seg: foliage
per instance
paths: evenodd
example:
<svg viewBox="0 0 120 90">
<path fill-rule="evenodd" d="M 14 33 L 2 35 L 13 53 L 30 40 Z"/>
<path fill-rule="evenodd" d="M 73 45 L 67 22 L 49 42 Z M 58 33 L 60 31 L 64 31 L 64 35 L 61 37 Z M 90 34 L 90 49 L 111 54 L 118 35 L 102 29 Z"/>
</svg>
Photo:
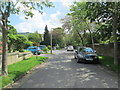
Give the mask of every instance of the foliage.
<svg viewBox="0 0 120 90">
<path fill-rule="evenodd" d="M 51 49 L 51 46 L 50 45 L 46 46 L 49 48 L 47 49 Z"/>
<path fill-rule="evenodd" d="M 8 48 L 9 52 L 14 51 L 14 47 L 16 42 L 17 42 L 17 31 L 13 26 L 9 25 L 8 36 Z"/>
<path fill-rule="evenodd" d="M 47 25 L 45 26 L 44 39 L 44 45 L 48 46 L 49 44 L 50 46 L 50 36 L 49 31 Z"/>
<path fill-rule="evenodd" d="M 42 50 L 46 53 L 49 51 L 48 47 L 47 47 Z"/>
<path fill-rule="evenodd" d="M 39 43 L 41 42 L 42 38 L 41 34 L 39 34 L 36 30 L 36 32 L 28 34 L 27 36 L 29 41 Z"/>
<path fill-rule="evenodd" d="M 57 44 L 61 47 L 65 46 L 64 45 L 64 36 L 65 34 L 63 29 L 59 27 L 56 27 L 58 28 L 54 28 L 51 32 L 52 36 L 52 44 L 53 46 L 57 46 Z"/>
<path fill-rule="evenodd" d="M 10 0 L 6 1 L 2 0 L 1 2 L 0 0 L 0 7 L 1 5 L 0 10 L 0 15 L 1 13 L 0 17 L 1 21 L 0 24 L 2 28 L 2 32 L 3 36 L 2 40 L 4 41 L 2 45 L 3 52 L 2 55 L 2 73 L 3 75 L 7 75 L 8 74 L 7 69 L 7 57 L 6 59 L 7 55 L 7 41 L 8 29 L 8 25 L 9 21 L 8 19 L 11 14 L 19 14 L 19 12 L 23 12 L 25 15 L 26 16 L 25 19 L 28 19 L 28 17 L 33 17 L 34 13 L 33 15 L 32 11 L 36 10 L 40 12 L 41 13 L 42 13 L 43 7 L 43 5 L 47 7 L 52 7 L 53 5 L 53 3 L 48 1 L 48 0 L 33 1 L 29 0 L 27 2 L 23 2 L 19 0 Z M 22 10 L 21 7 L 24 7 Z"/>
<path fill-rule="evenodd" d="M 5 77 L 4 75 L 2 78 L 2 87 L 3 87 L 10 83 L 20 76 L 24 74 L 31 69 L 37 65 L 43 63 L 45 59 L 46 61 L 47 57 L 43 57 L 41 56 L 36 58 L 36 56 L 33 56 L 33 57 L 26 59 L 22 61 L 18 62 L 14 64 L 8 65 L 8 76 Z"/>
<path fill-rule="evenodd" d="M 16 50 L 20 51 L 24 51 L 21 49 L 26 49 L 28 47 L 33 45 L 33 42 L 29 41 L 26 36 L 22 35 L 19 35 L 17 32 L 17 31 L 13 26 L 9 25 L 8 36 L 8 48 L 9 52 L 14 51 L 18 51 Z"/>
<path fill-rule="evenodd" d="M 28 41 L 27 37 L 23 35 L 19 35 L 18 33 L 17 38 L 17 42 L 15 44 L 15 50 L 20 51 L 22 51 L 24 48 L 26 44 L 26 41 Z"/>
<path fill-rule="evenodd" d="M 32 42 L 28 40 L 25 42 L 24 50 L 25 49 L 29 47 L 29 46 L 33 46 L 33 42 Z"/>
</svg>

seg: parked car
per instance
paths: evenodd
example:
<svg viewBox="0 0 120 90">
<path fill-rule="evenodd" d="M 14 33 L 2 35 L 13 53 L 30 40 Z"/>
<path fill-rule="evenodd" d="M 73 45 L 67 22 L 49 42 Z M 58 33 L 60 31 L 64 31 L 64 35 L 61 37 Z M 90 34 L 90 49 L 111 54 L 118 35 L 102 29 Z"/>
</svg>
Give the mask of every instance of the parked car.
<svg viewBox="0 0 120 90">
<path fill-rule="evenodd" d="M 41 45 L 38 47 L 42 50 L 48 46 L 45 45 Z"/>
<path fill-rule="evenodd" d="M 78 47 L 76 51 L 75 52 L 74 57 L 77 61 L 77 63 L 82 62 L 90 62 L 101 63 L 99 61 L 98 54 L 97 56 L 96 51 L 89 47 Z"/>
<path fill-rule="evenodd" d="M 67 51 L 73 51 L 74 50 L 73 46 L 68 46 L 67 49 Z"/>
<path fill-rule="evenodd" d="M 42 51 L 39 47 L 35 46 L 31 46 L 26 49 L 29 51 L 31 51 L 34 55 L 38 54 L 39 56 L 42 52 Z"/>
</svg>

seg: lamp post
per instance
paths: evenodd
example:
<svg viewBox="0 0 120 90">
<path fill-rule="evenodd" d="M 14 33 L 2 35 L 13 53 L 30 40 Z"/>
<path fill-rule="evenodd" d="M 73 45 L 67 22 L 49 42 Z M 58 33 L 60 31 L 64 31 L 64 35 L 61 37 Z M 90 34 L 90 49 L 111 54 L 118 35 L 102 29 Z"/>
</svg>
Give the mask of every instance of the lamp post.
<svg viewBox="0 0 120 90">
<path fill-rule="evenodd" d="M 52 29 L 54 28 L 51 28 L 51 55 L 52 53 L 52 49 L 53 51 L 52 44 Z"/>
</svg>

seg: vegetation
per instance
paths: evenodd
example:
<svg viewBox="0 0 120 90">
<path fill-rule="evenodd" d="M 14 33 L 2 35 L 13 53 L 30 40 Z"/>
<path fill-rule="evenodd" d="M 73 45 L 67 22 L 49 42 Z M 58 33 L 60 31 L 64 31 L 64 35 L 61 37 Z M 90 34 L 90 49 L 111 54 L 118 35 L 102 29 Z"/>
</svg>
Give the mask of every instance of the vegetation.
<svg viewBox="0 0 120 90">
<path fill-rule="evenodd" d="M 28 48 L 26 47 L 32 46 L 33 43 L 30 41 L 29 41 L 27 37 L 23 35 L 19 35 L 17 32 L 17 31 L 13 26 L 9 25 L 8 36 L 8 50 L 9 52 L 20 51 L 20 52 L 24 50 L 22 49 Z"/>
<path fill-rule="evenodd" d="M 119 42 L 120 38 L 119 39 L 120 27 L 120 18 L 119 20 L 120 12 L 120 2 L 74 2 L 72 6 L 71 4 L 71 10 L 70 8 L 71 13 L 68 13 L 66 17 L 63 19 L 62 20 L 63 26 L 62 24 L 63 29 L 67 32 L 65 36 L 66 36 L 65 41 L 66 41 L 66 45 L 70 45 L 70 44 L 75 46 L 79 45 L 83 46 L 87 46 L 88 44 L 92 44 L 94 50 L 94 43 L 109 43 L 113 42 L 114 44 L 114 64 L 118 65 L 118 49 L 117 42 Z M 74 42 L 71 42 L 72 41 Z"/>
<path fill-rule="evenodd" d="M 2 76 L 2 87 L 3 87 L 10 83 L 20 76 L 24 74 L 28 71 L 30 70 L 37 65 L 42 63 L 48 58 L 46 57 L 41 57 L 43 56 L 35 58 L 37 57 L 35 56 L 33 56 L 33 57 L 26 59 L 22 61 L 18 62 L 14 64 L 8 65 L 8 76 Z"/>
<path fill-rule="evenodd" d="M 40 44 L 48 46 L 49 44 L 50 46 L 50 39 L 51 41 L 49 31 L 47 25 L 45 27 L 44 37 L 44 41 Z"/>
<path fill-rule="evenodd" d="M 117 72 L 120 71 L 120 66 L 114 64 L 114 58 L 109 56 L 99 56 L 100 61 L 102 65 L 111 69 L 112 70 Z"/>
<path fill-rule="evenodd" d="M 36 32 L 28 34 L 27 35 L 28 40 L 32 42 L 34 42 L 38 44 L 42 41 L 42 35 L 40 34 L 36 31 Z"/>
<path fill-rule="evenodd" d="M 52 44 L 53 46 L 57 46 L 58 45 L 60 47 L 64 47 L 65 45 L 64 37 L 65 33 L 64 34 L 64 29 L 60 28 L 62 27 L 56 27 L 58 28 L 54 28 L 50 33 L 52 34 Z"/>
<path fill-rule="evenodd" d="M 8 0 L 7 2 L 1 1 L 0 2 L 0 7 L 1 5 L 0 10 L 1 15 L 0 16 L 1 20 L 0 24 L 2 28 L 2 37 L 3 35 L 2 40 L 3 40 L 2 49 L 3 53 L 2 51 L 2 75 L 4 75 L 4 76 L 8 74 L 7 65 L 7 49 L 6 51 L 7 47 L 7 43 L 8 29 L 8 25 L 9 21 L 8 19 L 11 14 L 19 14 L 20 10 L 21 11 L 25 14 L 25 19 L 28 19 L 28 17 L 33 17 L 34 13 L 33 15 L 32 10 L 37 10 L 41 13 L 42 13 L 43 5 L 47 7 L 51 7 L 53 6 L 52 2 L 47 1 L 49 0 L 39 1 L 31 2 L 28 0 L 28 2 L 22 2 L 18 0 L 16 1 L 12 1 Z M 23 10 L 19 7 L 24 7 Z M 20 4 L 20 6 L 18 6 L 16 5 Z"/>
</svg>

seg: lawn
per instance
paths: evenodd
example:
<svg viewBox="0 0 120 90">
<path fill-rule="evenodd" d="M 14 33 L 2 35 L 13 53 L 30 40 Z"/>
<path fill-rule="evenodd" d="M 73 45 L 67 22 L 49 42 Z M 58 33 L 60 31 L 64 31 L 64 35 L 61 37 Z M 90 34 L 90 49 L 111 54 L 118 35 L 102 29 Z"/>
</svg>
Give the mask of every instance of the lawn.
<svg viewBox="0 0 120 90">
<path fill-rule="evenodd" d="M 117 72 L 120 71 L 120 66 L 116 65 L 114 65 L 114 58 L 109 56 L 99 56 L 99 60 L 100 59 L 102 65 L 108 67 L 112 70 Z"/>
<path fill-rule="evenodd" d="M 8 76 L 5 77 L 4 75 L 2 78 L 2 87 L 6 86 L 7 85 L 13 81 L 18 77 L 23 74 L 24 74 L 31 69 L 37 65 L 42 63 L 43 62 L 47 59 L 47 57 L 39 56 L 36 58 L 36 56 L 33 56 L 33 57 L 26 59 L 22 61 L 18 62 L 14 64 L 8 65 Z"/>
</svg>

